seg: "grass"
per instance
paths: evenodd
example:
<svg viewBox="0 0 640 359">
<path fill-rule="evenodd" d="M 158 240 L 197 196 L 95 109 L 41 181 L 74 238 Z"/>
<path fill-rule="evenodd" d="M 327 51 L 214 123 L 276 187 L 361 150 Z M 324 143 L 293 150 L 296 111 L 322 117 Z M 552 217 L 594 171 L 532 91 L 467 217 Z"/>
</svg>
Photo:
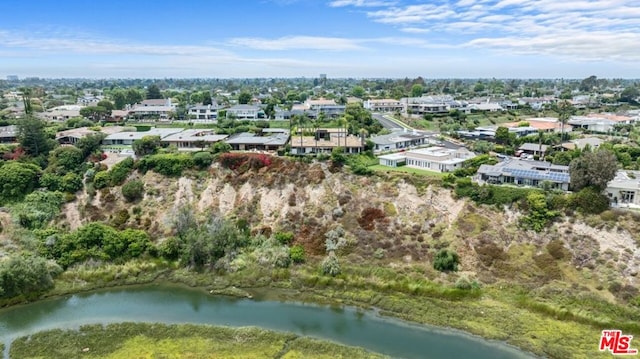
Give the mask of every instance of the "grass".
<svg viewBox="0 0 640 359">
<path fill-rule="evenodd" d="M 405 166 L 397 167 L 391 167 L 380 165 L 373 165 L 368 167 L 370 169 L 375 171 L 386 172 L 400 172 L 420 175 L 436 177 L 440 178 L 446 174 L 442 173 L 433 171 L 423 170 Z"/>
<path fill-rule="evenodd" d="M 51 330 L 16 339 L 11 345 L 10 356 L 17 358 L 114 358 L 220 358 L 266 358 L 382 358 L 382 356 L 357 348 L 349 347 L 325 341 L 300 337 L 294 334 L 269 331 L 251 327 L 233 328 L 183 324 L 175 325 L 140 323 L 119 323 L 106 326 L 98 325 L 83 326 L 76 330 Z"/>
</svg>

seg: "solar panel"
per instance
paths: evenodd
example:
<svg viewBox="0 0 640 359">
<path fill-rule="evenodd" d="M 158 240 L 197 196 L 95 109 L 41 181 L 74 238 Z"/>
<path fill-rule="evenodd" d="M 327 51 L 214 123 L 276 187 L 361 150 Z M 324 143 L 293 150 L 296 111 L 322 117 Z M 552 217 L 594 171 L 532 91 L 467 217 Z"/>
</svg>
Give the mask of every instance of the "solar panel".
<svg viewBox="0 0 640 359">
<path fill-rule="evenodd" d="M 536 180 L 550 180 L 556 182 L 569 182 L 570 177 L 568 173 L 550 172 L 546 172 L 531 170 L 520 169 L 510 168 L 505 168 L 505 172 L 510 172 L 512 176 L 519 178 L 529 179 Z"/>
</svg>

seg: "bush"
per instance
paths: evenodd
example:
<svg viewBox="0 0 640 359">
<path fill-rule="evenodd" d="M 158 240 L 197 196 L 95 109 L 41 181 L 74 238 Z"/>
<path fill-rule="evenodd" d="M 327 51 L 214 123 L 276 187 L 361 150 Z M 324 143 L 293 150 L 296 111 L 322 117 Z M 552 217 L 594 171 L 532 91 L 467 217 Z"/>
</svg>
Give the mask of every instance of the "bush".
<svg viewBox="0 0 640 359">
<path fill-rule="evenodd" d="M 193 159 L 194 164 L 200 169 L 204 169 L 210 166 L 213 161 L 213 156 L 211 153 L 207 152 L 199 152 L 194 154 Z"/>
<path fill-rule="evenodd" d="M 305 262 L 306 258 L 305 257 L 305 253 L 304 248 L 300 245 L 294 245 L 294 246 L 290 248 L 290 256 L 291 260 L 295 263 L 301 263 Z"/>
<path fill-rule="evenodd" d="M 321 265 L 323 274 L 327 275 L 336 276 L 340 274 L 341 270 L 339 262 L 336 256 L 332 251 L 323 261 Z"/>
<path fill-rule="evenodd" d="M 576 193 L 571 194 L 569 200 L 571 207 L 582 213 L 589 214 L 598 214 L 605 211 L 609 208 L 609 201 L 607 197 L 591 187 L 586 187 Z"/>
<path fill-rule="evenodd" d="M 436 255 L 434 259 L 433 265 L 434 269 L 443 272 L 454 271 L 458 270 L 459 261 L 459 257 L 457 253 L 453 251 L 446 249 L 441 249 Z"/>
<path fill-rule="evenodd" d="M 44 258 L 35 256 L 17 256 L 4 260 L 0 261 L 0 297 L 5 298 L 9 298 L 21 295 L 27 295 L 31 293 L 42 292 L 50 289 L 54 287 L 53 277 L 60 272 L 59 267 L 50 265 Z"/>
<path fill-rule="evenodd" d="M 133 202 L 140 199 L 144 196 L 144 185 L 142 181 L 136 179 L 136 180 L 129 181 L 123 185 L 121 190 L 124 197 L 128 202 Z"/>
<path fill-rule="evenodd" d="M 252 169 L 258 169 L 270 166 L 272 162 L 272 158 L 268 155 L 264 154 L 246 153 L 224 153 L 220 155 L 218 159 L 222 167 L 234 170 L 246 171 Z"/>
<path fill-rule="evenodd" d="M 60 213 L 60 209 L 65 200 L 64 195 L 60 192 L 55 192 L 37 191 L 27 195 L 23 201 L 14 207 L 13 214 L 18 220 L 21 226 L 29 229 L 42 228 L 51 221 L 54 217 Z"/>
<path fill-rule="evenodd" d="M 134 166 L 134 161 L 131 157 L 127 157 L 127 158 L 120 162 L 116 164 L 109 170 L 110 180 L 110 185 L 114 186 L 122 184 L 130 174 Z"/>
<path fill-rule="evenodd" d="M 167 153 L 165 154 L 158 154 L 142 158 L 137 164 L 137 168 L 141 173 L 145 173 L 149 170 L 153 170 L 158 173 L 167 176 L 181 176 L 183 171 L 194 167 L 194 159 L 189 153 Z"/>
<path fill-rule="evenodd" d="M 277 241 L 281 244 L 284 245 L 288 245 L 293 241 L 294 235 L 293 233 L 289 232 L 276 232 L 274 236 Z"/>
</svg>

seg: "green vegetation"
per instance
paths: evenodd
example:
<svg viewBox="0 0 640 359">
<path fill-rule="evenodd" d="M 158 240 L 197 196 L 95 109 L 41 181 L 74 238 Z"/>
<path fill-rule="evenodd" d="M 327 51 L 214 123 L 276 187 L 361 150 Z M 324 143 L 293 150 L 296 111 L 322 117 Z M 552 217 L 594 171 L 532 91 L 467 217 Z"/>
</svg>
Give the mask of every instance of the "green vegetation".
<svg viewBox="0 0 640 359">
<path fill-rule="evenodd" d="M 394 167 L 396 168 L 380 165 L 373 165 L 368 167 L 370 170 L 380 172 L 400 172 L 419 175 L 423 176 L 442 177 L 445 175 L 444 173 L 419 169 L 410 167 L 403 166 L 399 167 Z"/>
<path fill-rule="evenodd" d="M 86 357 L 97 358 L 188 357 L 243 358 L 310 358 L 314 359 L 345 358 L 381 358 L 383 356 L 361 349 L 298 336 L 294 334 L 269 331 L 251 327 L 235 328 L 190 325 L 186 324 L 172 325 L 137 323 L 119 323 L 106 326 L 96 325 L 85 325 L 76 330 L 51 330 L 16 339 L 12 344 L 10 350 L 11 357 L 22 358 L 63 358 Z"/>
<path fill-rule="evenodd" d="M 129 181 L 122 186 L 122 194 L 125 199 L 129 202 L 133 202 L 140 199 L 144 196 L 144 183 L 139 179 Z"/>
<path fill-rule="evenodd" d="M 57 265 L 48 262 L 43 258 L 35 256 L 25 255 L 19 255 L 0 261 L 0 298 L 10 298 L 22 296 L 26 298 L 32 298 L 43 292 L 45 292 L 54 287 L 53 278 L 62 271 Z"/>
<path fill-rule="evenodd" d="M 433 264 L 434 269 L 442 272 L 457 271 L 459 263 L 459 258 L 458 254 L 454 251 L 449 250 L 445 249 L 441 249 L 436 255 L 434 259 Z"/>
</svg>

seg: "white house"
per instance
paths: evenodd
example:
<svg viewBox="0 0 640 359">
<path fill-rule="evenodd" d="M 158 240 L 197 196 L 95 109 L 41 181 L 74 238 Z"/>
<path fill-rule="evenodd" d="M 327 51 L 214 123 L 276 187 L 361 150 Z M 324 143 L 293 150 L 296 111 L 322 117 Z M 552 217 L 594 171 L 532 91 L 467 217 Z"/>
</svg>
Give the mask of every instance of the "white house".
<svg viewBox="0 0 640 359">
<path fill-rule="evenodd" d="M 197 105 L 189 108 L 188 113 L 189 119 L 193 122 L 199 123 L 214 122 L 217 120 L 217 116 L 218 106 L 215 102 L 210 105 Z"/>
<path fill-rule="evenodd" d="M 401 101 L 393 99 L 371 99 L 366 101 L 365 101 L 363 105 L 365 109 L 369 110 L 373 112 L 399 112 L 403 111 L 404 107 Z"/>
<path fill-rule="evenodd" d="M 457 149 L 450 149 L 437 146 L 419 149 L 386 155 L 378 156 L 380 165 L 391 167 L 396 167 L 404 165 L 415 168 L 440 172 L 450 172 L 462 167 L 462 163 L 466 160 L 476 156 L 474 153 L 462 147 Z"/>
<path fill-rule="evenodd" d="M 390 151 L 409 148 L 429 144 L 434 142 L 428 133 L 424 132 L 412 131 L 414 132 L 394 132 L 390 134 L 370 137 L 370 139 L 374 144 L 373 152 L 379 152 Z"/>
<path fill-rule="evenodd" d="M 146 136 L 158 136 L 161 140 L 166 137 L 173 134 L 181 132 L 185 129 L 181 128 L 151 128 L 149 131 L 135 132 L 128 131 L 124 132 L 114 133 L 107 136 L 102 142 L 102 144 L 108 146 L 112 145 L 131 146 L 135 140 L 139 140 Z"/>
<path fill-rule="evenodd" d="M 549 183 L 554 188 L 567 191 L 569 187 L 570 181 L 569 166 L 555 165 L 548 162 L 530 160 L 512 159 L 492 165 L 484 164 L 480 166 L 474 179 L 477 183 L 502 184 L 506 184 L 520 186 L 526 186 L 539 187 L 545 182 Z"/>
<path fill-rule="evenodd" d="M 605 190 L 605 193 L 608 197 L 612 207 L 640 208 L 640 171 L 635 171 L 619 170 L 613 180 L 609 182 Z"/>
<path fill-rule="evenodd" d="M 226 109 L 226 114 L 227 118 L 233 117 L 239 119 L 245 119 L 256 120 L 260 118 L 264 118 L 264 113 L 260 107 L 251 105 L 242 104 L 240 105 L 236 105 Z"/>
<path fill-rule="evenodd" d="M 211 130 L 197 129 L 188 129 L 180 132 L 170 134 L 163 138 L 161 138 L 161 143 L 171 145 L 175 145 L 179 150 L 186 151 L 196 151 L 225 139 L 229 136 L 225 134 L 215 134 L 215 132 Z"/>
</svg>

